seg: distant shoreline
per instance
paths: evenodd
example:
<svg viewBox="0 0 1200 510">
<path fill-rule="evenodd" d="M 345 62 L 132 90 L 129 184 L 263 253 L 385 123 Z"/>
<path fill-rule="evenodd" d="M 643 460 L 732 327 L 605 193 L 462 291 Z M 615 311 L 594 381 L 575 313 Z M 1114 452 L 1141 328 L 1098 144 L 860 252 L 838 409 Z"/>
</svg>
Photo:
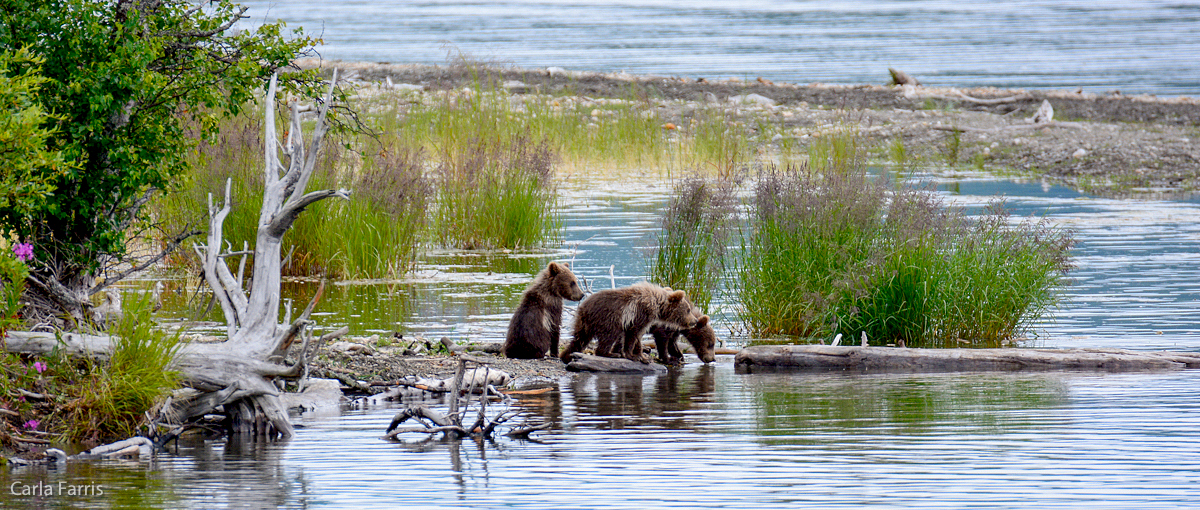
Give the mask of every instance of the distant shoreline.
<svg viewBox="0 0 1200 510">
<path fill-rule="evenodd" d="M 824 125 L 858 125 L 858 132 L 878 146 L 900 139 L 915 154 L 935 159 L 957 133 L 958 166 L 975 165 L 989 171 L 1037 176 L 1090 193 L 1108 196 L 1175 197 L 1200 193 L 1200 98 L 1086 93 L 1081 91 L 1003 89 L 988 87 L 965 89 L 877 85 L 777 84 L 766 80 L 710 80 L 566 70 L 558 68 L 532 69 L 459 65 L 393 64 L 306 59 L 297 62 L 303 67 L 339 68 L 343 77 L 359 86 L 403 86 L 428 91 L 455 90 L 477 81 L 505 88 L 512 94 L 542 93 L 599 98 L 628 98 L 633 90 L 645 100 L 658 101 L 663 119 L 672 123 L 696 108 L 718 107 L 765 122 L 776 122 L 803 139 L 820 136 Z M 1045 101 L 1052 103 L 1056 124 L 1035 127 L 1026 122 Z M 756 93 L 776 103 L 768 107 L 729 104 L 728 98 Z M 971 102 L 958 94 L 983 101 Z"/>
</svg>

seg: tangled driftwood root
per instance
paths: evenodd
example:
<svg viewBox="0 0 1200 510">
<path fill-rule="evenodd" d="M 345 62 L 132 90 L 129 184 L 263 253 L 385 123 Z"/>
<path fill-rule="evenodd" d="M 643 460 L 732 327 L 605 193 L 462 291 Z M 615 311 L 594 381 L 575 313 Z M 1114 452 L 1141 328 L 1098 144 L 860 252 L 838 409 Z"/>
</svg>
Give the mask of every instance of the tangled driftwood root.
<svg viewBox="0 0 1200 510">
<path fill-rule="evenodd" d="M 420 405 L 409 406 L 396 414 L 385 432 L 384 439 L 396 440 L 404 433 L 441 434 L 450 439 L 473 438 L 483 439 L 492 438 L 498 427 L 520 414 L 508 408 L 509 398 L 495 389 L 488 361 L 465 354 L 459 354 L 456 372 L 447 388 L 443 380 L 421 386 L 427 391 L 449 393 L 449 411 L 445 413 Z M 549 428 L 550 423 L 512 427 L 505 435 L 518 438 L 527 437 L 532 432 Z M 465 425 L 471 412 L 471 397 L 478 392 L 476 417 L 470 425 Z M 493 398 L 497 398 L 504 407 L 489 417 L 488 405 Z M 420 425 L 400 427 L 410 420 L 416 421 Z M 467 364 L 476 365 L 468 371 Z"/>
</svg>

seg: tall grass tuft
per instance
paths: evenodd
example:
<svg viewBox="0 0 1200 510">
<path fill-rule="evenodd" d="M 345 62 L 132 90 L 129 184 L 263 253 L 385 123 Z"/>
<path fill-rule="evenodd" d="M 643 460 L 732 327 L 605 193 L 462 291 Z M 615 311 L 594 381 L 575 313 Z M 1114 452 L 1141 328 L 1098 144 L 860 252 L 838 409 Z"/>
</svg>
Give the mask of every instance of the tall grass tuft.
<svg viewBox="0 0 1200 510">
<path fill-rule="evenodd" d="M 762 172 L 755 187 L 750 229 L 744 236 L 735 270 L 742 318 L 753 336 L 790 335 L 827 338 L 837 333 L 856 339 L 864 331 L 873 344 L 904 342 L 907 346 L 950 347 L 969 344 L 994 346 L 1012 340 L 1056 303 L 1063 276 L 1068 270 L 1073 234 L 1042 221 L 1011 224 L 999 204 L 972 222 L 960 210 L 947 208 L 934 194 L 875 180 L 860 166 L 845 172 L 812 173 L 792 168 Z"/>
<path fill-rule="evenodd" d="M 545 144 L 536 144 L 524 138 L 518 138 L 503 144 L 491 144 L 481 141 L 468 145 L 466 150 L 445 154 L 437 173 L 437 203 L 434 214 L 435 229 L 439 240 L 443 245 L 466 249 L 486 249 L 530 247 L 539 245 L 558 231 L 561 222 L 555 213 L 556 193 L 551 165 L 554 155 Z"/>
<path fill-rule="evenodd" d="M 62 349 L 55 349 L 50 355 L 36 356 L 0 353 L 0 407 L 9 411 L 0 417 L 0 447 L 20 446 L 11 442 L 13 435 L 28 436 L 50 434 L 50 439 L 97 444 L 133 436 L 145 423 L 146 415 L 153 412 L 177 386 L 178 376 L 170 367 L 179 346 L 179 334 L 169 334 L 153 328 L 149 293 L 139 298 L 127 299 L 124 316 L 108 330 L 114 335 L 114 348 L 109 359 L 73 359 Z M 28 392 L 46 395 L 46 398 L 24 398 Z"/>
<path fill-rule="evenodd" d="M 737 183 L 726 179 L 710 180 L 699 177 L 681 179 L 675 186 L 673 195 L 663 216 L 649 276 L 650 281 L 673 288 L 685 290 L 690 300 L 707 313 L 713 296 L 724 273 L 726 248 L 733 232 L 737 203 L 735 195 Z"/>
<path fill-rule="evenodd" d="M 424 175 L 428 164 L 427 152 L 388 137 L 375 138 L 365 137 L 357 144 L 362 153 L 360 158 L 339 143 L 326 142 L 309 188 L 347 188 L 353 190 L 350 201 L 319 201 L 302 214 L 284 239 L 283 251 L 291 255 L 283 271 L 291 276 L 323 274 L 344 278 L 378 278 L 399 276 L 413 267 L 427 221 L 427 208 L 434 195 L 431 180 Z M 263 189 L 263 120 L 249 109 L 241 116 L 223 121 L 217 137 L 200 141 L 191 159 L 191 170 L 182 177 L 179 188 L 155 201 L 154 210 L 171 228 L 182 229 L 183 225 L 206 227 L 209 220 L 205 206 L 209 193 L 219 200 L 223 195 L 226 178 L 232 178 L 232 208 L 223 226 L 223 238 L 236 249 L 254 246 Z M 188 252 L 177 262 L 199 264 Z"/>
<path fill-rule="evenodd" d="M 301 275 L 324 274 L 344 278 L 372 278 L 397 277 L 409 271 L 415 263 L 427 221 L 426 215 L 433 188 L 431 180 L 424 175 L 428 157 L 423 150 L 406 146 L 397 140 L 385 138 L 379 141 L 371 140 L 357 168 L 334 164 L 343 156 L 335 146 L 328 153 L 328 161 L 314 173 L 313 188 L 347 188 L 353 191 L 350 201 L 320 201 L 299 218 L 285 239 L 285 248 L 296 246 L 287 272 Z"/>
</svg>

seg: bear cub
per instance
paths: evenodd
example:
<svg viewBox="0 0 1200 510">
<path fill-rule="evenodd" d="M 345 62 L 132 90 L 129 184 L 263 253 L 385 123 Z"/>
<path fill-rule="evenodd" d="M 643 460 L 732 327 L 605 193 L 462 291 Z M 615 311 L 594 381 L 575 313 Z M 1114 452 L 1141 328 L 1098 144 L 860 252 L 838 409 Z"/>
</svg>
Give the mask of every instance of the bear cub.
<svg viewBox="0 0 1200 510">
<path fill-rule="evenodd" d="M 535 278 L 523 293 L 520 303 L 510 322 L 505 342 L 501 352 L 507 358 L 538 359 L 545 357 L 548 352 L 557 355 L 559 344 L 563 305 L 563 300 L 579 301 L 585 296 L 575 276 L 565 264 L 551 262 Z"/>
<path fill-rule="evenodd" d="M 642 337 L 652 326 L 661 325 L 682 330 L 690 330 L 697 324 L 697 317 L 693 312 L 693 305 L 687 300 L 684 291 L 676 291 L 646 282 L 641 282 L 624 288 L 598 291 L 579 304 L 574 324 L 574 338 L 560 357 L 565 362 L 570 363 L 572 354 L 585 349 L 594 337 L 597 341 L 596 356 L 623 358 L 649 364 L 649 358 L 642 353 Z"/>
<path fill-rule="evenodd" d="M 714 361 L 715 355 L 716 334 L 710 323 L 710 317 L 702 314 L 691 329 L 679 329 L 669 326 L 662 325 L 650 327 L 650 332 L 655 341 L 658 356 L 663 363 L 669 365 L 675 365 L 682 364 L 683 356 L 677 343 L 678 336 L 682 336 L 692 347 L 697 356 L 705 363 L 710 363 Z M 699 311 L 695 310 L 693 315 L 699 315 Z"/>
</svg>

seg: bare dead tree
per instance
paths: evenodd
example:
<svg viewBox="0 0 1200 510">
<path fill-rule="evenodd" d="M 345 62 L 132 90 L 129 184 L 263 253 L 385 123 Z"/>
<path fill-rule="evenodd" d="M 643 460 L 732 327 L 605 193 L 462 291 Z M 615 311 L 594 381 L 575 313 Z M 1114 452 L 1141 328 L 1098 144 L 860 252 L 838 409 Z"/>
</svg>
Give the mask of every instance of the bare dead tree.
<svg viewBox="0 0 1200 510">
<path fill-rule="evenodd" d="M 209 198 L 210 226 L 206 244 L 195 247 L 202 260 L 205 278 L 222 310 L 227 323 L 228 338 L 222 343 L 186 343 L 177 353 L 172 367 L 180 372 L 185 388 L 175 393 L 164 406 L 159 421 L 179 424 L 222 408 L 234 432 L 271 437 L 293 435 L 293 429 L 280 398 L 279 379 L 298 379 L 304 376 L 310 343 L 319 344 L 347 333 L 346 327 L 312 341 L 309 317 L 324 287 L 293 322 L 289 308 L 283 323 L 279 323 L 282 237 L 306 207 L 329 197 L 349 198 L 350 191 L 345 189 L 305 192 L 327 129 L 326 117 L 331 105 L 337 77 L 336 71 L 325 97 L 315 106 L 316 124 L 307 143 L 303 140 L 302 115 L 310 110 L 293 101 L 289 106 L 291 117 L 286 141 L 278 142 L 274 116 L 277 76 L 271 78 L 265 100 L 265 188 L 253 255 L 253 276 L 247 290 L 243 284 L 247 249 L 231 252 L 222 236 L 223 223 L 231 208 L 230 191 L 231 181 L 227 181 L 223 202 L 215 203 Z M 112 350 L 112 340 L 106 336 L 72 334 L 10 333 L 7 350 L 15 352 L 46 352 L 55 348 L 79 355 L 104 356 Z M 288 348 L 297 340 L 304 342 L 299 359 L 289 365 L 284 361 Z M 228 259 L 240 256 L 236 275 L 231 271 Z M 286 168 L 281 162 L 280 153 L 288 158 Z"/>
</svg>

